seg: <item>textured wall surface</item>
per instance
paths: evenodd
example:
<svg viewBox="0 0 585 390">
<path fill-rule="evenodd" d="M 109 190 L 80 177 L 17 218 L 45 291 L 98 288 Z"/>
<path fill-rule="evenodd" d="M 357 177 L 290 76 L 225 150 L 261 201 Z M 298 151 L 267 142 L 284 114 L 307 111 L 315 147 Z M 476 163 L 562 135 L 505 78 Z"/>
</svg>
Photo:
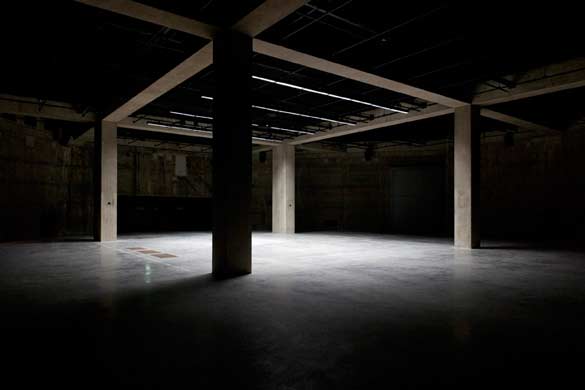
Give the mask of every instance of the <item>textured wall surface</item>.
<svg viewBox="0 0 585 390">
<path fill-rule="evenodd" d="M 55 237 L 71 234 L 85 233 L 92 228 L 91 216 L 93 208 L 92 177 L 93 153 L 91 149 L 65 147 L 55 141 L 51 132 L 19 121 L 0 120 L 0 221 L 1 219 L 0 240 L 4 241 L 26 239 L 36 239 L 42 237 Z"/>
<path fill-rule="evenodd" d="M 395 208 L 395 202 L 405 199 L 398 196 L 393 182 L 406 171 L 416 166 L 423 171 L 430 169 L 437 170 L 441 173 L 445 165 L 445 155 L 440 149 L 436 151 L 385 152 L 376 154 L 371 161 L 365 161 L 363 153 L 327 154 L 300 151 L 297 161 L 297 218 L 298 230 L 345 230 L 379 232 L 399 230 L 405 226 L 393 226 L 393 216 L 392 212 Z M 422 187 L 417 181 L 423 178 L 415 175 L 409 182 L 412 187 Z M 423 226 L 419 229 L 414 229 L 410 226 L 405 231 L 430 232 Z M 444 187 L 435 188 L 435 197 L 441 195 Z"/>
<path fill-rule="evenodd" d="M 447 144 L 424 148 L 403 147 L 377 151 L 370 161 L 365 161 L 363 153 L 321 153 L 298 149 L 296 165 L 296 231 L 336 230 L 450 235 L 452 230 L 453 191 L 452 148 Z M 552 237 L 585 238 L 585 132 L 582 124 L 562 133 L 537 138 L 533 136 L 517 137 L 513 145 L 505 143 L 502 136 L 483 140 L 482 147 L 481 170 L 482 231 L 484 235 L 506 237 Z M 5 241 L 91 234 L 93 209 L 92 190 L 93 146 L 64 146 L 55 140 L 52 131 L 34 123 L 4 119 L 0 119 L 0 216 L 1 220 L 0 240 Z M 209 152 L 192 152 L 119 145 L 119 196 L 123 198 L 151 197 L 155 209 L 157 196 L 167 204 L 177 198 L 199 200 L 188 207 L 203 207 L 212 194 L 211 171 L 211 156 Z M 262 163 L 257 153 L 253 157 L 252 223 L 256 230 L 269 230 L 271 223 L 272 161 L 270 152 Z"/>
<path fill-rule="evenodd" d="M 505 236 L 512 235 L 535 237 L 544 237 L 548 235 L 567 235 L 567 238 L 585 237 L 585 176 L 583 172 L 585 165 L 585 133 L 582 128 L 574 128 L 562 134 L 519 141 L 510 147 L 502 142 L 487 143 L 482 146 L 481 177 L 482 219 L 483 229 L 486 233 Z"/>
</svg>

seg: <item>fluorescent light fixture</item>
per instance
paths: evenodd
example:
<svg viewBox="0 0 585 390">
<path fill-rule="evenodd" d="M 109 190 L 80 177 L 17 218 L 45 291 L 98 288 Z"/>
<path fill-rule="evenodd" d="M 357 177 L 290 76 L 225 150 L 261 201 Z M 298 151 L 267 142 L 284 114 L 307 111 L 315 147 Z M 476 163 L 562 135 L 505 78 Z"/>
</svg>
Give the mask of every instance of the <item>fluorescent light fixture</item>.
<svg viewBox="0 0 585 390">
<path fill-rule="evenodd" d="M 304 131 L 278 127 L 273 126 L 269 126 L 270 129 L 285 131 L 298 133 L 303 134 L 315 134 L 312 132 Z"/>
<path fill-rule="evenodd" d="M 328 118 L 315 116 L 293 112 L 281 110 L 260 106 L 252 105 L 253 108 L 264 110 L 292 115 L 309 118 L 332 122 L 346 125 L 355 126 L 356 124 L 354 123 L 336 120 Z M 212 120 L 214 118 L 207 116 L 203 116 L 185 113 L 180 112 L 170 111 L 171 114 L 180 115 L 185 116 Z M 200 96 L 205 99 L 213 100 L 213 98 L 205 96 Z M 290 130 L 292 131 L 304 133 L 309 133 L 295 130 Z"/>
<path fill-rule="evenodd" d="M 172 114 L 196 118 L 212 120 L 213 118 L 209 116 L 205 116 L 192 114 L 180 112 L 172 111 L 169 112 Z"/>
<path fill-rule="evenodd" d="M 212 133 L 212 131 L 195 129 L 191 128 L 184 127 L 172 125 L 168 125 L 149 121 L 147 121 L 147 125 L 158 127 L 185 130 L 195 131 L 208 133 Z M 253 139 L 278 143 L 280 142 L 279 140 L 269 139 L 260 137 L 252 136 L 251 138 Z"/>
<path fill-rule="evenodd" d="M 197 129 L 186 127 L 173 125 L 169 125 L 150 121 L 147 121 L 147 125 L 158 127 L 184 130 L 204 132 L 209 133 L 213 132 L 208 130 Z M 271 129 L 278 130 L 293 132 L 303 134 L 312 134 L 314 133 L 303 131 L 283 128 L 271 126 L 264 126 Z M 258 137 L 251 137 L 258 139 L 271 141 L 271 140 Z M 259 127 L 260 125 L 253 123 L 252 126 Z"/>
<path fill-rule="evenodd" d="M 366 105 L 373 107 L 404 114 L 409 112 L 401 109 L 387 107 L 363 101 L 342 96 L 328 93 L 316 90 L 295 85 L 274 80 L 258 76 L 253 75 L 252 78 L 255 79 L 278 85 L 296 89 L 304 91 L 330 97 L 361 104 Z"/>
<path fill-rule="evenodd" d="M 294 112 L 279 110 L 276 109 L 253 105 L 252 107 L 255 108 L 270 111 L 292 115 L 322 120 L 337 123 L 354 126 L 356 125 L 353 123 L 341 121 L 336 120 L 328 118 L 313 116 Z M 213 100 L 213 97 L 207 96 L 201 96 L 201 98 L 211 100 Z"/>
<path fill-rule="evenodd" d="M 276 130 L 284 131 L 302 134 L 315 134 L 312 132 L 304 131 L 278 127 L 268 125 L 262 126 L 258 124 L 254 123 L 253 122 L 252 126 L 259 127 L 263 127 Z"/>
<path fill-rule="evenodd" d="M 196 129 L 187 127 L 173 125 L 169 125 L 150 121 L 147 121 L 147 125 L 158 127 L 185 130 L 202 132 L 211 133 L 211 131 L 205 130 Z"/>
<path fill-rule="evenodd" d="M 267 141 L 278 143 L 280 142 L 279 140 L 263 138 L 261 137 L 252 136 L 252 139 Z"/>
<path fill-rule="evenodd" d="M 355 126 L 356 124 L 354 123 L 336 120 L 328 118 L 323 117 L 319 117 L 310 115 L 287 111 L 255 105 L 252 105 L 253 108 L 275 112 L 304 117 L 337 123 L 351 126 Z"/>
</svg>

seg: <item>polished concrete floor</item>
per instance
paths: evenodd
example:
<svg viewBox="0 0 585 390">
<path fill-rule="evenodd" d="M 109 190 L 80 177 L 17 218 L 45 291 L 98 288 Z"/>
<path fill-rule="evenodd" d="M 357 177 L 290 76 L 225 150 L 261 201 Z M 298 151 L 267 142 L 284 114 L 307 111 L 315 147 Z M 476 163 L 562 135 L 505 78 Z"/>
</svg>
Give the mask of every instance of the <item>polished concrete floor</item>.
<svg viewBox="0 0 585 390">
<path fill-rule="evenodd" d="M 98 386 L 137 388 L 204 388 L 318 389 L 455 387 L 476 388 L 541 385 L 567 389 L 574 380 L 581 382 L 585 354 L 585 254 L 579 251 L 539 248 L 511 243 L 486 243 L 487 248 L 475 251 L 455 250 L 448 240 L 376 235 L 324 233 L 285 235 L 255 233 L 253 239 L 253 275 L 218 281 L 211 278 L 211 235 L 206 233 L 182 233 L 178 234 L 125 236 L 115 243 L 72 242 L 0 244 L 0 287 L 3 381 L 18 380 L 19 388 L 31 386 L 78 388 Z"/>
</svg>

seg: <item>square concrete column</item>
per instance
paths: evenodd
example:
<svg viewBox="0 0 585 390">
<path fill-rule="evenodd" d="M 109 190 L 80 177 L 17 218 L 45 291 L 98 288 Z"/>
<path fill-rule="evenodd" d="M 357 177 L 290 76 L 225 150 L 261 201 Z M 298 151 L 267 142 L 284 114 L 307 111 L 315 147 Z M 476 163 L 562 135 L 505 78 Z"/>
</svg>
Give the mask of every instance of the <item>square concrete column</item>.
<svg viewBox="0 0 585 390">
<path fill-rule="evenodd" d="M 480 187 L 480 145 L 479 112 L 478 108 L 468 105 L 455 109 L 454 150 L 454 241 L 455 247 L 464 248 L 478 248 L 480 244 L 480 210 L 479 197 Z"/>
<path fill-rule="evenodd" d="M 95 140 L 95 150 L 94 183 L 95 187 L 94 208 L 94 238 L 98 241 L 112 241 L 117 239 L 117 123 L 102 121 L 95 128 L 94 134 Z"/>
<path fill-rule="evenodd" d="M 280 145 L 273 148 L 272 195 L 272 229 L 274 233 L 295 233 L 295 149 L 294 145 Z"/>
<path fill-rule="evenodd" d="M 221 277 L 226 277 L 251 273 L 251 224 L 250 217 L 252 170 L 251 107 L 251 73 L 252 39 L 240 33 L 225 31 L 219 33 L 214 39 L 213 57 L 215 70 L 216 90 L 213 105 L 213 208 L 213 275 Z"/>
</svg>

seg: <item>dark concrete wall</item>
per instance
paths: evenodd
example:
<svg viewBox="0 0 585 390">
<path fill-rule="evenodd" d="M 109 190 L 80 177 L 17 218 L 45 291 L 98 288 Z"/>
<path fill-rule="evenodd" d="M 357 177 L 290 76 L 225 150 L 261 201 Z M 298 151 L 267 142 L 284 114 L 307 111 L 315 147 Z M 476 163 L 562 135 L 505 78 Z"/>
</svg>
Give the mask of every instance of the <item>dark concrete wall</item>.
<svg viewBox="0 0 585 390">
<path fill-rule="evenodd" d="M 118 145 L 118 194 L 124 196 L 151 196 L 211 198 L 211 161 L 209 152 L 182 152 L 178 150 L 166 149 L 159 149 Z M 186 176 L 176 175 L 176 165 L 177 155 L 185 155 L 186 163 Z"/>
<path fill-rule="evenodd" d="M 405 152 L 378 152 L 371 161 L 365 161 L 363 153 L 337 153 L 327 154 L 301 151 L 297 155 L 297 231 L 326 230 L 344 230 L 374 232 L 383 232 L 394 231 L 423 233 L 440 232 L 435 228 L 431 229 L 423 223 L 399 223 L 399 219 L 406 220 L 408 216 L 415 218 L 419 217 L 413 207 L 398 209 L 400 205 L 404 206 L 410 201 L 416 201 L 420 196 L 416 192 L 427 188 L 424 178 L 429 170 L 440 174 L 439 185 L 426 194 L 442 208 L 433 213 L 439 227 L 443 224 L 445 204 L 441 204 L 444 193 L 443 173 L 445 165 L 445 155 L 439 151 L 411 151 Z M 402 189 L 409 191 L 415 190 L 411 197 L 406 195 Z M 407 185 L 409 189 L 397 187 Z M 438 181 L 432 177 L 433 184 Z"/>
<path fill-rule="evenodd" d="M 251 222 L 253 230 L 271 230 L 272 216 L 272 162 L 271 158 L 272 153 L 266 153 L 267 159 L 261 163 L 259 153 L 254 153 L 252 160 L 252 188 L 251 211 Z"/>
<path fill-rule="evenodd" d="M 2 118 L 0 122 L 0 193 L 0 241 L 24 240 L 79 235 L 88 235 L 92 234 L 93 194 L 93 145 L 77 146 L 65 146 L 59 143 L 53 135 L 53 131 L 36 125 L 36 121 L 26 121 Z M 200 219 L 209 221 L 208 204 L 212 190 L 211 167 L 211 155 L 209 151 L 193 152 L 169 149 L 118 145 L 118 183 L 120 207 L 134 209 L 134 214 L 128 214 L 133 210 L 118 210 L 123 215 L 131 215 L 137 219 L 148 223 L 143 225 L 144 230 L 155 230 L 158 218 L 161 230 L 173 229 L 173 224 L 160 214 L 167 212 L 170 204 L 188 210 L 194 216 L 192 228 L 201 228 L 206 225 Z M 271 166 L 270 153 L 267 161 L 261 163 L 255 153 L 253 175 L 252 224 L 255 229 L 269 230 L 271 221 Z M 186 160 L 186 175 L 176 175 L 176 155 L 184 155 Z M 185 229 L 184 221 L 177 221 L 176 228 Z"/>
<path fill-rule="evenodd" d="M 297 231 L 336 230 L 450 235 L 452 228 L 452 149 L 446 145 L 424 148 L 401 147 L 377 152 L 371 161 L 365 161 L 363 153 L 328 153 L 297 150 Z M 506 144 L 502 137 L 483 139 L 481 164 L 482 232 L 488 236 L 511 237 L 556 237 L 585 238 L 585 132 L 582 125 L 565 132 L 544 137 L 518 137 L 513 145 Z M 0 235 L 1 241 L 61 237 L 67 235 L 90 234 L 92 227 L 92 146 L 64 146 L 55 140 L 52 132 L 29 122 L 0 119 L 0 216 L 2 220 Z M 190 152 L 119 145 L 119 195 L 126 198 L 147 197 L 163 202 L 194 208 L 194 214 L 212 194 L 210 152 Z M 255 230 L 269 230 L 271 222 L 271 152 L 263 164 L 256 153 L 253 157 L 252 223 Z M 186 155 L 186 176 L 176 175 L 177 154 Z M 200 199 L 202 203 L 182 203 L 173 199 Z"/>
<path fill-rule="evenodd" d="M 452 235 L 453 223 L 453 151 L 450 145 L 426 148 L 399 148 L 377 152 L 372 161 L 366 162 L 361 154 L 335 154 L 302 152 L 297 160 L 297 223 L 300 230 L 315 230 L 332 229 L 361 231 Z M 560 133 L 537 137 L 533 134 L 519 135 L 513 145 L 507 144 L 502 136 L 483 138 L 481 150 L 481 202 L 482 234 L 489 237 L 585 239 L 585 128 L 581 125 Z"/>
<path fill-rule="evenodd" d="M 486 234 L 497 236 L 562 237 L 573 239 L 585 237 L 585 175 L 583 171 L 585 164 L 585 131 L 581 128 L 575 128 L 556 136 L 535 138 L 518 141 L 510 147 L 503 142 L 486 143 L 482 147 L 481 165 L 482 229 Z"/>
<path fill-rule="evenodd" d="M 92 170 L 93 154 L 91 149 L 66 147 L 61 145 L 55 140 L 51 131 L 33 127 L 34 123 L 30 124 L 0 119 L 0 241 L 36 239 L 43 237 L 58 237 L 67 234 L 86 234 L 92 227 Z"/>
</svg>

